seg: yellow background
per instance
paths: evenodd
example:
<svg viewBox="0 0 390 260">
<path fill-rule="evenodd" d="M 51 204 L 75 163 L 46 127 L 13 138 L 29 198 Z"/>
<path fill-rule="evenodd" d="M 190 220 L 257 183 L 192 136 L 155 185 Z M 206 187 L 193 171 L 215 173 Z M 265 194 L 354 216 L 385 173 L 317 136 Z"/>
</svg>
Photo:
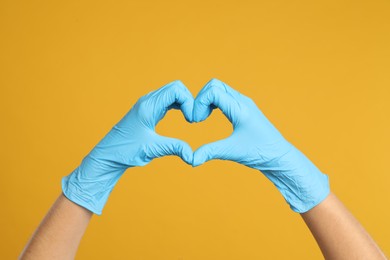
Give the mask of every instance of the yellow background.
<svg viewBox="0 0 390 260">
<path fill-rule="evenodd" d="M 8 1 L 0 0 L 0 94 L 1 138 L 0 211 L 1 228 L 0 259 L 15 259 L 61 190 L 60 179 L 78 166 L 81 160 L 141 96 L 175 79 L 181 79 L 195 95 L 210 78 L 217 77 L 252 98 L 286 138 L 306 154 L 321 170 L 329 175 L 332 189 L 362 223 L 386 253 L 390 255 L 390 174 L 389 170 L 390 124 L 390 2 L 386 0 L 358 1 L 244 1 Z M 214 161 L 194 169 L 175 157 L 165 157 L 143 167 L 129 169 L 115 188 L 101 217 L 94 217 L 80 246 L 77 259 L 322 259 L 314 240 L 298 214 L 292 212 L 277 190 L 261 173 L 231 162 Z M 228 136 L 233 129 L 218 110 L 204 123 L 190 125 L 185 122 L 180 112 L 172 111 L 157 127 L 157 132 L 186 140 L 194 149 L 202 144 Z"/>
</svg>

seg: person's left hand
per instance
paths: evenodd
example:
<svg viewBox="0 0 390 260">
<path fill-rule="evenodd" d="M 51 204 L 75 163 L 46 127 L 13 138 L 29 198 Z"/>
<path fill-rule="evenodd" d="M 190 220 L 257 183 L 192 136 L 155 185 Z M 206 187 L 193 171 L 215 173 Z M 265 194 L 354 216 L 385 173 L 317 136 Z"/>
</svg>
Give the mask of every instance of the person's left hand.
<svg viewBox="0 0 390 260">
<path fill-rule="evenodd" d="M 141 166 L 148 164 L 152 159 L 168 155 L 176 155 L 180 157 L 188 164 L 192 164 L 193 152 L 188 144 L 180 140 L 159 135 L 155 131 L 155 126 L 165 115 L 169 109 L 180 109 L 188 122 L 192 122 L 192 116 L 194 98 L 181 81 L 174 81 L 153 92 L 141 97 L 134 106 L 111 130 L 94 148 L 83 160 L 80 166 L 75 169 L 71 174 L 63 178 L 62 183 L 63 194 L 72 201 L 88 209 L 96 214 L 100 215 L 110 193 L 120 177 L 128 167 Z"/>
<path fill-rule="evenodd" d="M 261 171 L 274 183 L 294 211 L 301 213 L 308 211 L 326 198 L 330 192 L 328 177 L 324 174 L 302 153 L 284 138 L 257 106 L 253 100 L 237 91 L 221 81 L 213 79 L 201 90 L 194 101 L 193 118 L 194 122 L 200 122 L 208 118 L 214 108 L 219 108 L 233 125 L 233 133 L 227 138 L 211 143 L 202 146 L 194 152 L 193 166 L 198 166 L 212 159 L 230 160 Z"/>
</svg>

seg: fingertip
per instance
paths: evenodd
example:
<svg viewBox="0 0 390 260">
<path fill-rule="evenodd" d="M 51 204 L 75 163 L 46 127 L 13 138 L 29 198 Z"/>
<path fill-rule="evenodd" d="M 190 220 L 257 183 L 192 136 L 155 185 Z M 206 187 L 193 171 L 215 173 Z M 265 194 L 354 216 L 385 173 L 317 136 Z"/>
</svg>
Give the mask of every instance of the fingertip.
<svg viewBox="0 0 390 260">
<path fill-rule="evenodd" d="M 206 117 L 207 119 L 206 113 L 202 114 L 204 115 L 197 113 L 195 115 L 194 113 L 193 121 L 197 123 L 201 122 L 205 120 Z"/>
<path fill-rule="evenodd" d="M 211 114 L 212 110 L 210 106 L 208 105 L 203 104 L 201 100 L 199 99 L 195 99 L 193 107 L 193 121 L 195 122 L 199 122 L 203 121 Z"/>
<path fill-rule="evenodd" d="M 176 142 L 174 150 L 176 150 L 176 155 L 177 155 L 185 162 L 190 165 L 192 165 L 193 159 L 193 151 L 191 147 L 185 142 L 180 140 L 176 140 Z"/>
<path fill-rule="evenodd" d="M 187 121 L 191 123 L 193 122 L 193 116 L 194 98 L 192 94 L 182 81 L 178 80 L 175 80 L 174 82 L 176 86 L 175 88 L 176 94 L 176 101 L 180 104 L 180 108 L 186 120 Z"/>
<path fill-rule="evenodd" d="M 181 109 L 186 120 L 191 123 L 194 122 L 193 117 L 193 113 L 194 101 L 192 97 L 188 99 L 182 104 Z"/>
<path fill-rule="evenodd" d="M 222 81 L 216 78 L 211 78 L 207 84 L 206 85 L 220 84 L 224 84 Z"/>
<path fill-rule="evenodd" d="M 196 167 L 204 163 L 205 161 L 206 163 L 206 159 L 204 155 L 203 157 L 203 153 L 199 152 L 199 150 L 198 150 L 194 152 L 193 157 L 192 166 L 195 167 Z"/>
<path fill-rule="evenodd" d="M 202 163 L 195 159 L 195 156 L 192 162 L 192 166 L 195 167 L 196 167 L 202 164 Z"/>
<path fill-rule="evenodd" d="M 191 148 L 184 147 L 183 149 L 182 156 L 183 161 L 187 163 L 188 165 L 192 165 L 193 161 L 193 152 Z"/>
<path fill-rule="evenodd" d="M 193 159 L 191 157 L 187 157 L 182 160 L 188 165 L 192 165 Z"/>
<path fill-rule="evenodd" d="M 184 86 L 184 84 L 181 80 L 177 79 L 175 80 L 174 80 L 168 84 L 175 84 Z"/>
<path fill-rule="evenodd" d="M 194 103 L 193 114 L 193 121 L 198 122 L 204 121 L 208 117 L 209 117 L 212 112 L 214 108 L 220 108 L 223 112 L 228 109 L 226 109 L 226 105 L 225 90 L 224 83 L 219 80 L 213 77 L 202 89 L 199 93 L 195 99 Z"/>
</svg>

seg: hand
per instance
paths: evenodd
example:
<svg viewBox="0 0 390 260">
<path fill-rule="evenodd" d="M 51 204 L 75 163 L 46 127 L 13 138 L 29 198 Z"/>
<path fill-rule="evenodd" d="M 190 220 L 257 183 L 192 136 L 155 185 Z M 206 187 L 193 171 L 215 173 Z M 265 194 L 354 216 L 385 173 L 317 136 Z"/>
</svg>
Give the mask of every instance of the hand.
<svg viewBox="0 0 390 260">
<path fill-rule="evenodd" d="M 214 108 L 219 108 L 233 125 L 234 132 L 228 138 L 204 145 L 194 152 L 193 166 L 198 166 L 211 159 L 231 160 L 261 171 L 274 183 L 294 211 L 301 213 L 309 210 L 326 198 L 330 191 L 327 176 L 319 171 L 316 166 L 282 136 L 277 129 L 273 126 L 250 98 L 246 97 L 219 80 L 213 79 L 201 90 L 194 102 L 193 117 L 194 122 L 204 121 L 211 113 Z"/>
<path fill-rule="evenodd" d="M 187 164 L 192 164 L 193 152 L 189 145 L 180 140 L 166 137 L 158 135 L 155 131 L 155 126 L 165 115 L 169 109 L 180 109 L 188 122 L 192 122 L 193 102 L 193 97 L 186 87 L 179 81 L 174 81 L 153 92 L 146 95 L 139 99 L 132 109 L 125 115 L 82 161 L 81 165 L 74 170 L 71 174 L 63 178 L 62 183 L 63 194 L 72 201 L 88 209 L 96 214 L 100 215 L 110 193 L 120 177 L 128 167 L 141 166 L 148 164 L 152 159 L 168 155 L 175 155 L 180 156 Z"/>
</svg>

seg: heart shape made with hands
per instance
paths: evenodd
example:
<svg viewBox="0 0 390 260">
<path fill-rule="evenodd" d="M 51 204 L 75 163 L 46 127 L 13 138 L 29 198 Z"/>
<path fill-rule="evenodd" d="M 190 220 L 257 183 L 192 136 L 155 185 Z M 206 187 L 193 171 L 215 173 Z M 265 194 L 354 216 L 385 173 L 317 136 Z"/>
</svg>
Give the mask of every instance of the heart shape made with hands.
<svg viewBox="0 0 390 260">
<path fill-rule="evenodd" d="M 169 104 L 167 107 L 159 117 L 161 121 L 170 109 L 180 110 L 188 123 L 198 123 L 206 120 L 211 115 L 213 110 L 217 108 L 220 108 L 223 114 L 230 120 L 228 114 L 229 110 L 224 111 L 219 107 L 221 104 L 221 98 L 226 95 L 228 86 L 224 83 L 216 79 L 212 79 L 205 85 L 195 98 L 194 98 L 190 92 L 182 82 L 178 80 L 167 84 L 156 91 L 151 93 L 156 93 L 156 95 L 160 95 L 162 99 L 167 99 L 162 103 Z M 200 151 L 208 147 L 208 145 L 213 145 L 215 142 L 206 143 L 194 152 L 187 142 L 185 142 L 180 139 L 175 139 L 179 141 L 176 148 L 168 149 L 172 152 L 168 152 L 167 155 L 172 154 L 179 156 L 186 162 L 195 166 L 199 165 L 199 162 L 193 160 L 194 156 Z M 160 121 L 158 124 L 160 126 L 165 124 Z M 227 139 L 229 136 L 218 141 L 217 142 Z M 168 125 L 167 129 L 171 128 L 172 125 Z M 226 103 L 223 107 L 224 108 L 228 107 Z M 220 132 L 215 127 L 214 130 Z M 232 134 L 231 129 L 229 134 Z"/>
<path fill-rule="evenodd" d="M 189 145 L 185 142 L 177 139 L 177 143 L 169 144 L 177 147 L 170 147 L 168 152 L 162 155 L 178 155 L 186 162 L 194 166 L 198 166 L 209 160 L 214 159 L 231 160 L 251 167 L 260 160 L 265 161 L 283 153 L 291 147 L 283 144 L 287 143 L 281 135 L 266 118 L 251 99 L 241 94 L 223 82 L 217 79 L 212 79 L 205 85 L 195 98 L 191 94 L 181 81 L 175 81 L 170 83 L 153 93 L 163 99 L 163 103 L 165 108 L 158 117 L 157 122 L 161 120 L 170 109 L 180 109 L 186 120 L 191 123 L 197 123 L 206 120 L 211 114 L 214 109 L 219 108 L 233 126 L 233 133 L 227 138 L 203 145 L 193 152 Z M 274 144 L 276 143 L 280 144 L 276 150 Z"/>
</svg>

